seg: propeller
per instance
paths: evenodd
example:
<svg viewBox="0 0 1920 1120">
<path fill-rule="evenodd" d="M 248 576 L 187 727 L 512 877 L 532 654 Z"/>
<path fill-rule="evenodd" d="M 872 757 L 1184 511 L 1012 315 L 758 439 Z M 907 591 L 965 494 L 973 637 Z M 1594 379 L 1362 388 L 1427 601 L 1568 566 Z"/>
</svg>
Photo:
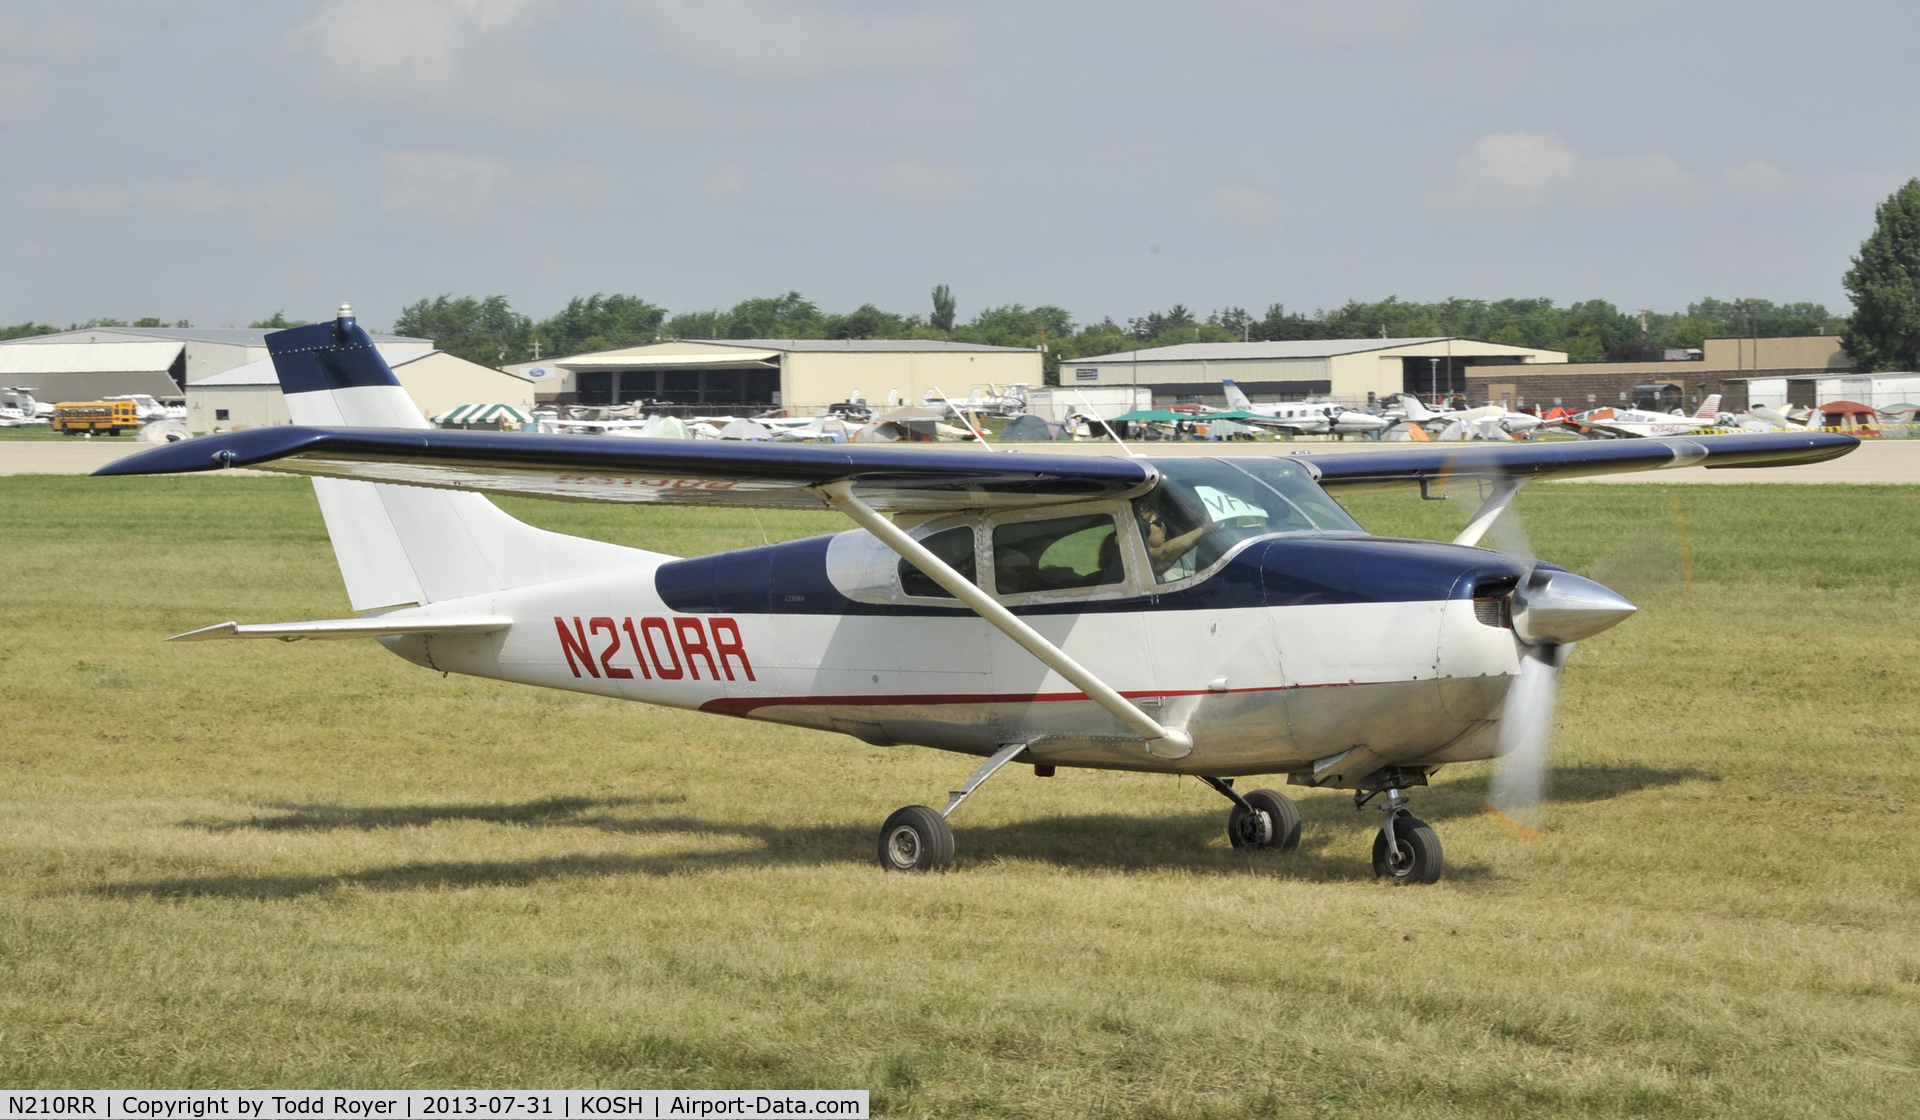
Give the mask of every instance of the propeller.
<svg viewBox="0 0 1920 1120">
<path fill-rule="evenodd" d="M 1541 811 L 1547 791 L 1548 755 L 1557 699 L 1558 679 L 1577 641 L 1602 632 L 1632 615 L 1637 608 L 1622 596 L 1594 580 L 1542 564 L 1534 554 L 1529 539 L 1511 505 L 1524 480 L 1501 480 L 1455 543 L 1473 544 L 1486 535 L 1498 549 L 1523 561 L 1528 568 L 1510 595 L 1510 615 L 1515 635 L 1522 644 L 1521 665 L 1505 699 L 1498 734 L 1500 764 L 1490 785 L 1488 814 L 1514 834 L 1531 840 L 1540 837 Z"/>
</svg>

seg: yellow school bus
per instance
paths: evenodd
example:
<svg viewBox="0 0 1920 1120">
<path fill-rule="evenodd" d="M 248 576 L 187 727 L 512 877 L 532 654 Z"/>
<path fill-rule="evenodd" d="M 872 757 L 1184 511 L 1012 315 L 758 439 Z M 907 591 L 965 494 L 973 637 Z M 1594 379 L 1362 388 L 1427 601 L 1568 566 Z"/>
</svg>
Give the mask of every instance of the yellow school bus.
<svg viewBox="0 0 1920 1120">
<path fill-rule="evenodd" d="M 56 402 L 52 429 L 70 436 L 90 432 L 101 432 L 115 436 L 126 430 L 137 430 L 141 425 L 137 407 L 132 401 L 94 401 L 90 402 Z"/>
</svg>

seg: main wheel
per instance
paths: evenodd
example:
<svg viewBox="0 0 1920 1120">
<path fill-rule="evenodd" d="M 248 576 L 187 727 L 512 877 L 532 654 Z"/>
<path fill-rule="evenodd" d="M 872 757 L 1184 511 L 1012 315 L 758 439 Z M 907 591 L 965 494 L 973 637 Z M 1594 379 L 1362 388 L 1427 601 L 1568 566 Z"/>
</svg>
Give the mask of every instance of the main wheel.
<svg viewBox="0 0 1920 1120">
<path fill-rule="evenodd" d="M 924 872 L 946 869 L 951 863 L 954 851 L 953 835 L 945 820 L 936 810 L 923 806 L 909 806 L 898 810 L 889 817 L 880 831 L 878 849 L 880 864 L 889 871 Z"/>
<path fill-rule="evenodd" d="M 1434 830 L 1423 821 L 1409 815 L 1395 820 L 1395 850 L 1389 853 L 1385 831 L 1378 833 L 1373 848 L 1373 866 L 1376 876 L 1390 879 L 1397 883 L 1414 883 L 1429 884 L 1438 881 L 1443 871 L 1443 854 L 1441 844 Z"/>
<path fill-rule="evenodd" d="M 1301 818 L 1295 804 L 1281 793 L 1267 788 L 1244 793 L 1244 799 L 1256 810 L 1252 815 L 1236 804 L 1230 815 L 1228 829 L 1230 841 L 1234 848 L 1275 848 L 1288 852 L 1298 846 L 1301 830 Z"/>
</svg>

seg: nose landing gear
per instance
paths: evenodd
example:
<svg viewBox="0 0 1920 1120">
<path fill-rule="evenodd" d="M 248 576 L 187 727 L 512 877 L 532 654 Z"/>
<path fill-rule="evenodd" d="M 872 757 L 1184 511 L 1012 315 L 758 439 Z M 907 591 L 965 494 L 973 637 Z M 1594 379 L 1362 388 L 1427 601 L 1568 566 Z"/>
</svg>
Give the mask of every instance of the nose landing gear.
<svg viewBox="0 0 1920 1120">
<path fill-rule="evenodd" d="M 1382 784 L 1370 790 L 1355 791 L 1356 811 L 1382 792 L 1386 794 L 1381 827 L 1373 845 L 1372 862 L 1376 876 L 1400 884 L 1415 883 L 1428 884 L 1439 881 L 1444 867 L 1443 851 L 1436 832 L 1425 822 L 1412 814 L 1402 790 L 1409 785 L 1426 783 L 1423 772 L 1415 782 L 1396 772 L 1381 773 Z"/>
</svg>

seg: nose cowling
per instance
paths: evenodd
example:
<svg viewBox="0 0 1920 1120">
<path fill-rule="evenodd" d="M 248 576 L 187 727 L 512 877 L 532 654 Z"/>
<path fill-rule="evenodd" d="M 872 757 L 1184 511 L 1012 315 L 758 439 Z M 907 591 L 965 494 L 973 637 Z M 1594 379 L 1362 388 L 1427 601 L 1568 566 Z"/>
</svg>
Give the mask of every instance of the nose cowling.
<svg viewBox="0 0 1920 1120">
<path fill-rule="evenodd" d="M 1515 633 L 1526 643 L 1537 646 L 1565 645 L 1601 633 L 1635 613 L 1638 607 L 1604 585 L 1569 572 L 1536 569 L 1514 590 L 1512 618 Z"/>
</svg>

